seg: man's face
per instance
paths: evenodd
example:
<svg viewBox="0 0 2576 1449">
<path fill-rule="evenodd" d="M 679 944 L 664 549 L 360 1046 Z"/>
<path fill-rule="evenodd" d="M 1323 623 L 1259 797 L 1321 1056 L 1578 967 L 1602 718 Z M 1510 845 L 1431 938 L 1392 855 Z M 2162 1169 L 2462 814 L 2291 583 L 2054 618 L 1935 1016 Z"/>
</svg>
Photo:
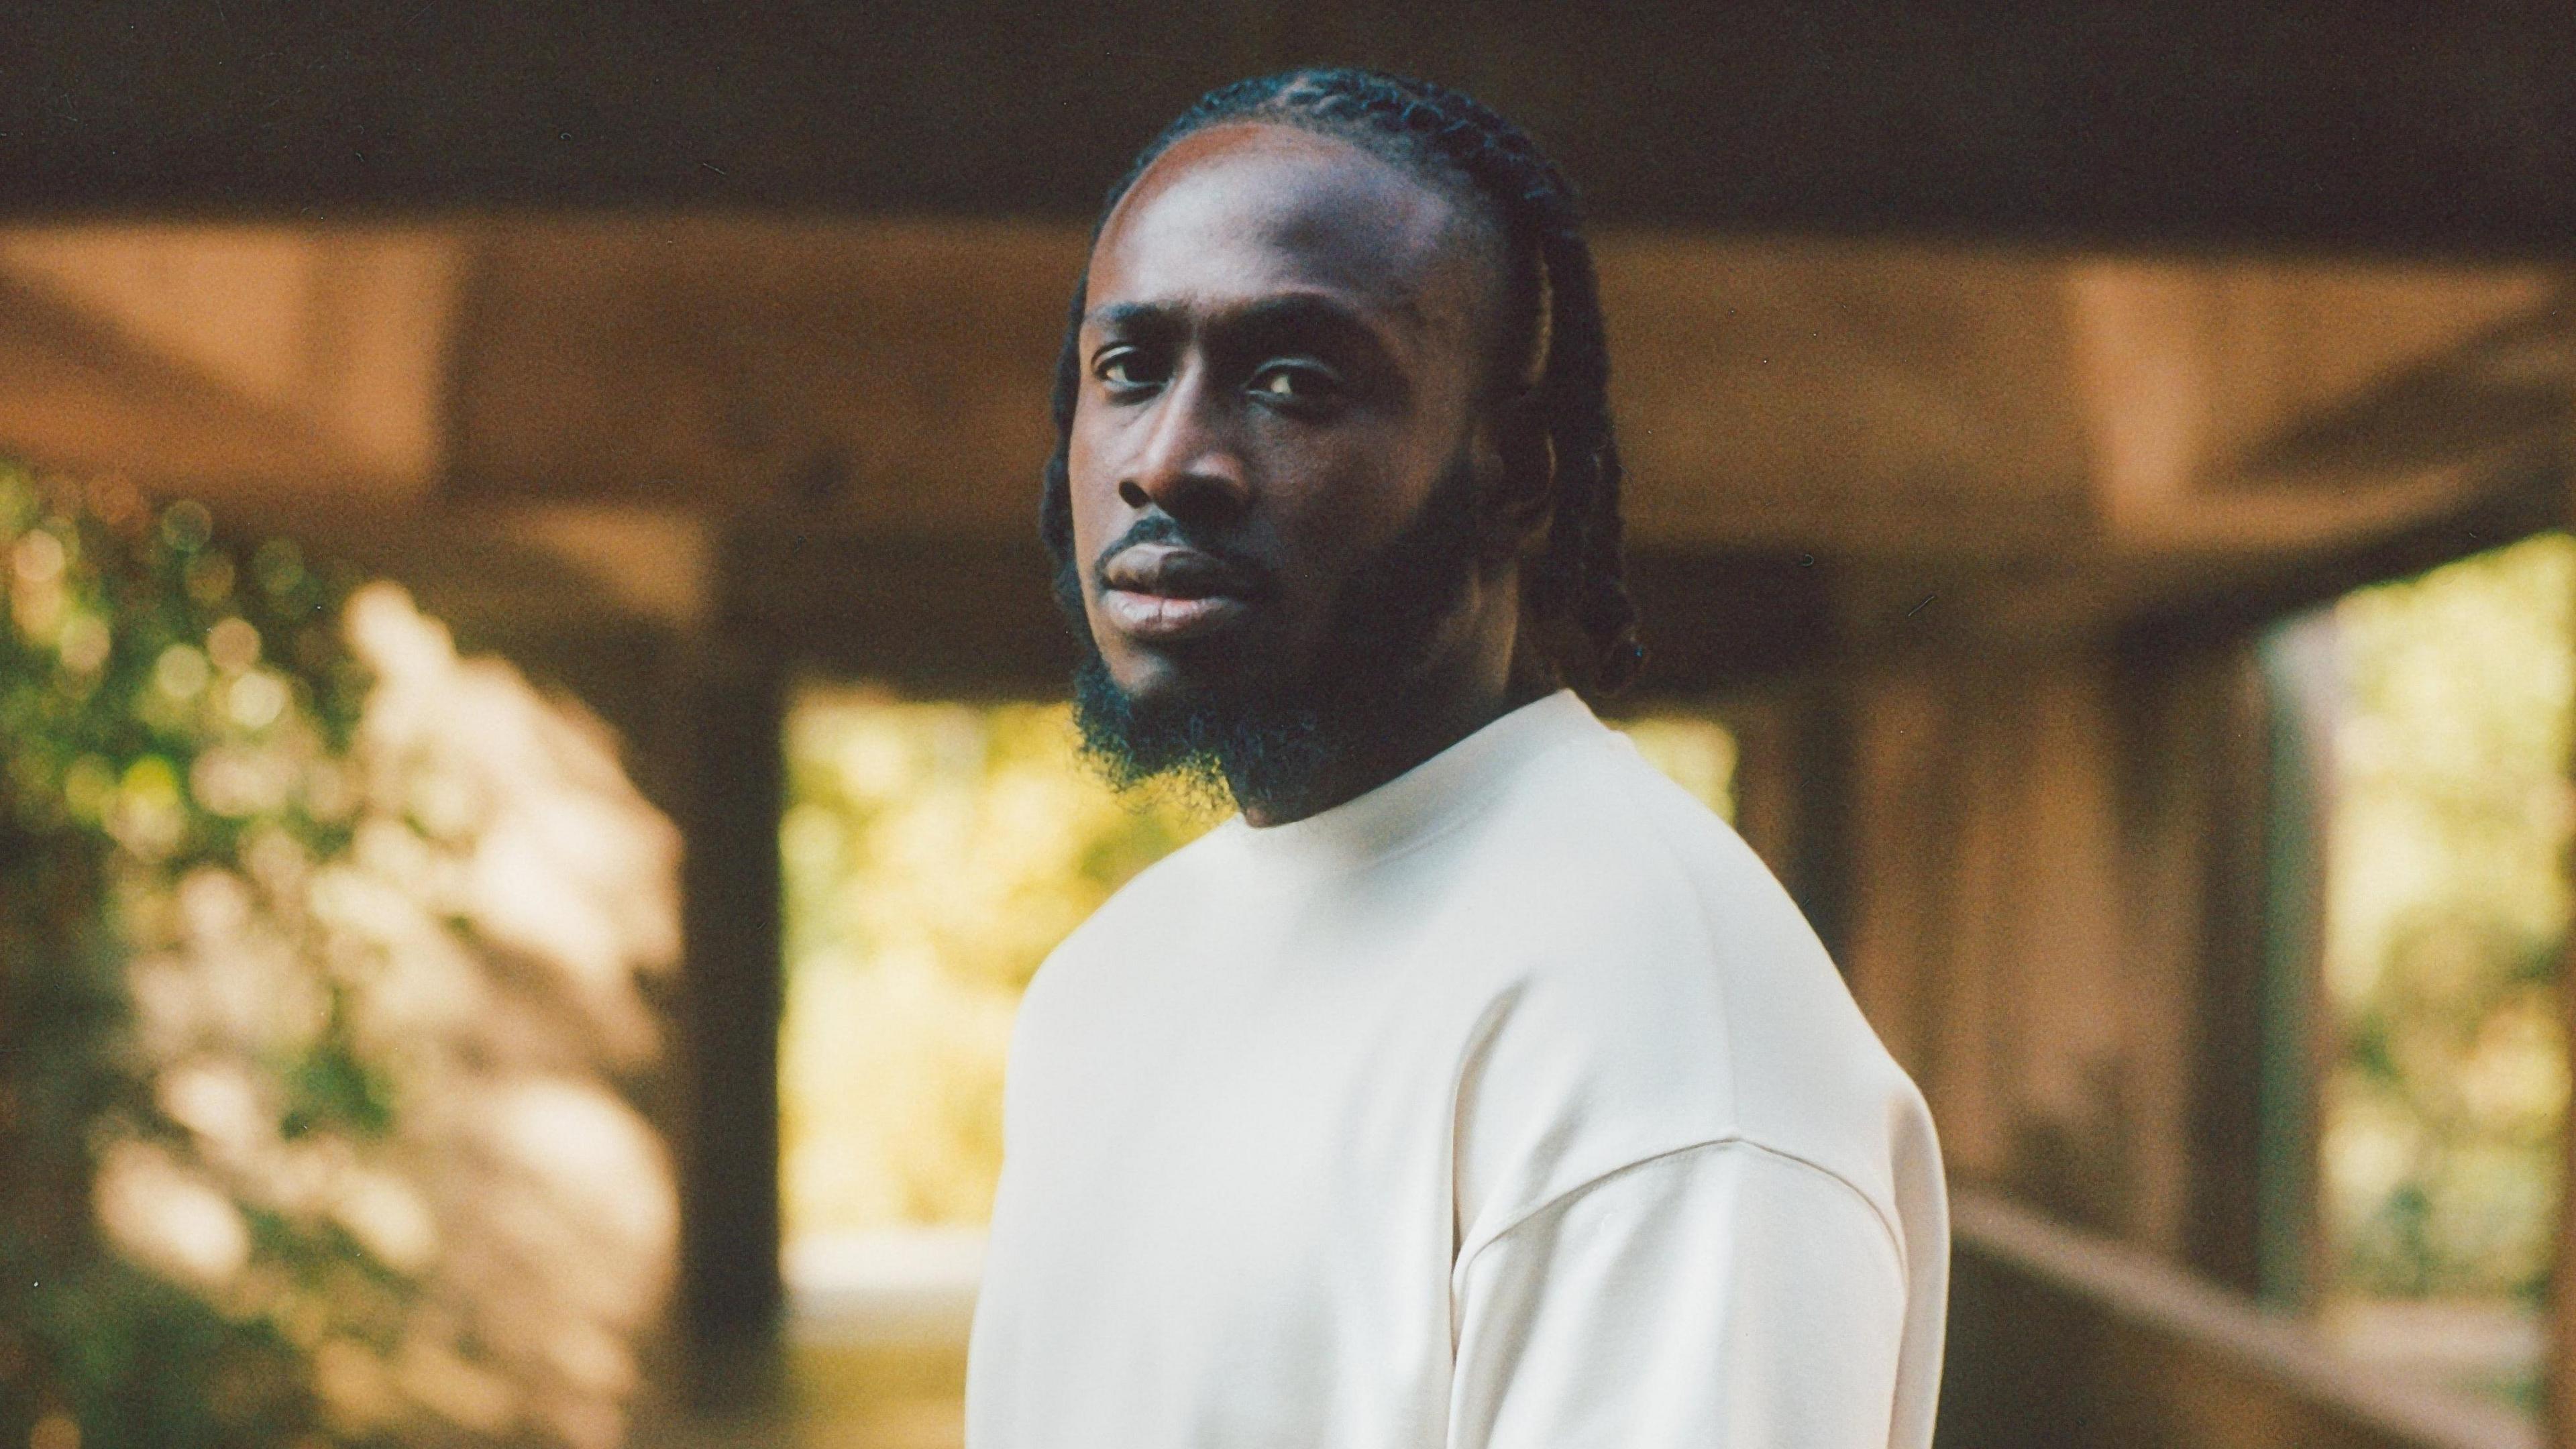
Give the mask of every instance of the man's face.
<svg viewBox="0 0 2576 1449">
<path fill-rule="evenodd" d="M 1067 457 L 1079 602 L 1108 680 L 1130 705 L 1164 712 L 1184 702 L 1298 694 L 1349 661 L 1351 620 L 1370 617 L 1370 594 L 1399 595 L 1422 580 L 1368 577 L 1371 567 L 1418 555 L 1435 494 L 1472 512 L 1470 464 L 1494 286 L 1491 241 L 1477 219 L 1409 171 L 1348 143 L 1279 124 L 1226 124 L 1184 138 L 1149 167 L 1107 220 L 1091 259 L 1078 346 L 1083 374 Z"/>
</svg>

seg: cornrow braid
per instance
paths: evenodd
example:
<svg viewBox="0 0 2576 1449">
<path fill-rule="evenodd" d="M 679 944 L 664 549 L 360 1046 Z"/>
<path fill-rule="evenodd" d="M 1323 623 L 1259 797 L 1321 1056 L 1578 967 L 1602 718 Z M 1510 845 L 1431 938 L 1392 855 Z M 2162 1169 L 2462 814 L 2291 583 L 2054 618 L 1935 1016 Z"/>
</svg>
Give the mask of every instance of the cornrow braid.
<svg viewBox="0 0 2576 1449">
<path fill-rule="evenodd" d="M 1100 226 L 1150 164 L 1181 138 L 1217 123 L 1254 120 L 1293 125 L 1351 142 L 1476 200 L 1496 224 L 1513 274 L 1507 289 L 1519 375 L 1554 455 L 1554 503 L 1542 549 L 1523 580 L 1527 607 L 1541 625 L 1571 625 L 1585 643 L 1580 657 L 1555 659 L 1570 682 L 1595 694 L 1613 694 L 1632 680 L 1643 660 L 1635 609 L 1626 587 L 1619 493 L 1622 471 L 1609 409 L 1607 344 L 1595 269 L 1571 187 L 1525 132 L 1473 98 L 1427 82 L 1351 68 L 1316 68 L 1238 82 L 1210 91 L 1155 138 L 1107 194 Z M 1078 336 L 1086 301 L 1078 281 L 1055 377 L 1052 409 L 1059 440 L 1045 471 L 1040 533 L 1059 567 L 1072 553 L 1068 455 L 1081 377 Z"/>
</svg>

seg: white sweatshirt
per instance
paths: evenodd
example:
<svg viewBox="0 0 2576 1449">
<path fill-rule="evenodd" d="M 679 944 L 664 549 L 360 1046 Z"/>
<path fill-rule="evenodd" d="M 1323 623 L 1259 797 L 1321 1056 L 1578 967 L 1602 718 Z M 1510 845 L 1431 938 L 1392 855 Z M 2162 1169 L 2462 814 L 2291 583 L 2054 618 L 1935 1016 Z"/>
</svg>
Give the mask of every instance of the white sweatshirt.
<svg viewBox="0 0 2576 1449">
<path fill-rule="evenodd" d="M 1007 1089 L 1005 1163 L 968 1368 L 969 1449 L 1653 1449 L 1920 1449 L 1929 1443 L 1942 1346 L 1948 1250 L 1945 1197 L 1933 1128 L 1918 1093 L 1879 1045 L 1802 916 L 1740 839 L 1565 692 L 1515 711 L 1386 786 L 1308 820 L 1258 830 L 1234 820 L 1140 876 L 1064 943 L 1037 975 L 1018 1022 Z"/>
</svg>

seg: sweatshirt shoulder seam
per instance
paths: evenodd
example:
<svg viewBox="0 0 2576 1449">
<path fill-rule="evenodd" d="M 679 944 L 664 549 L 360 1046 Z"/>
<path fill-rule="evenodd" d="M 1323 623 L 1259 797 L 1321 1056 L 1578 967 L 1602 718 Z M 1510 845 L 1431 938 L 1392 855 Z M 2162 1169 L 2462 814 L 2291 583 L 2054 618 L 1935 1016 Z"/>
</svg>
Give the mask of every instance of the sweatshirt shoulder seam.
<svg viewBox="0 0 2576 1449">
<path fill-rule="evenodd" d="M 1812 1159 L 1738 1134 L 1697 1140 L 1620 1163 L 1565 1188 L 1518 1213 L 1461 1257 L 1452 1272 L 1461 1278 L 1486 1250 L 1542 1217 L 1633 1171 L 1710 1149 L 1743 1148 L 1832 1183 L 1858 1200 L 1885 1236 L 1896 1259 L 1901 1276 L 1910 1279 L 1911 1268 L 1902 1233 L 1890 1219 L 1884 1206 L 1845 1175 Z"/>
</svg>

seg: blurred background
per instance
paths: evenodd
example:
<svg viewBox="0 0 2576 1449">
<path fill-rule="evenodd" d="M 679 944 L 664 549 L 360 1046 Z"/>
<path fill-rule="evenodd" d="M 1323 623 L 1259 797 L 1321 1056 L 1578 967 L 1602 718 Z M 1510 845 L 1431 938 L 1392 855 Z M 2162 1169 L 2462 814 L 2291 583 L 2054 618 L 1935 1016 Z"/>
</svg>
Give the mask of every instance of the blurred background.
<svg viewBox="0 0 2576 1449">
<path fill-rule="evenodd" d="M 292 7 L 233 2 L 34 6 L 0 29 L 0 1446 L 951 1446 L 997 1148 L 1002 1062 L 1017 996 L 1050 945 L 1127 877 L 1212 822 L 1204 800 L 1110 796 L 1074 760 L 1033 508 L 1057 335 L 1098 196 L 1137 145 L 1209 84 L 1309 60 L 1379 64 L 1468 88 L 1529 125 L 1585 191 L 1604 280 L 1648 670 L 1615 722 L 1744 834 L 1795 893 L 1939 1120 L 1957 1199 L 1944 1446 L 2520 1446 L 2576 1442 L 2576 1321 L 2551 1292 L 2565 1251 L 2570 766 L 2576 606 L 2568 462 L 2576 431 L 2576 10 L 2488 0 L 2448 7 L 1849 3 L 1579 12 L 1531 4 L 1036 7 L 1022 4 Z"/>
</svg>

